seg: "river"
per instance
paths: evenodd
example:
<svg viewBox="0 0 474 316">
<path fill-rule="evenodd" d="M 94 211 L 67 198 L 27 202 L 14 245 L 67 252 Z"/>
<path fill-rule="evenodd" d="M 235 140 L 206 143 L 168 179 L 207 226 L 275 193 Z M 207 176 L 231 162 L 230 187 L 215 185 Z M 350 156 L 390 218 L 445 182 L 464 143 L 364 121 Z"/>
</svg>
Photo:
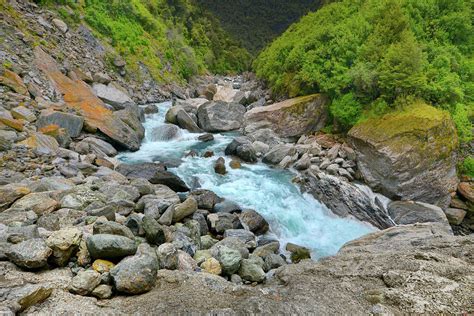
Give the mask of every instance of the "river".
<svg viewBox="0 0 474 316">
<path fill-rule="evenodd" d="M 152 131 L 163 126 L 166 112 L 171 105 L 171 101 L 155 105 L 160 109 L 157 114 L 148 115 L 144 124 L 146 132 L 140 151 L 121 153 L 118 157 L 121 161 L 129 163 L 137 162 L 164 161 L 176 162 L 182 160 L 178 167 L 168 169 L 181 177 L 191 187 L 196 187 L 197 182 L 204 189 L 211 190 L 220 196 L 239 203 L 242 207 L 254 209 L 262 215 L 270 224 L 271 232 L 280 242 L 283 248 L 288 241 L 309 248 L 312 253 L 312 258 L 316 259 L 335 254 L 343 244 L 375 230 L 372 226 L 350 218 L 340 218 L 336 216 L 321 203 L 308 194 L 301 194 L 297 186 L 290 181 L 296 175 L 290 171 L 273 168 L 262 163 L 250 164 L 243 164 L 241 169 L 231 169 L 228 165 L 231 159 L 226 157 L 227 169 L 228 173 L 224 176 L 216 174 L 213 167 L 216 159 L 220 156 L 224 156 L 224 149 L 232 140 L 236 133 L 214 134 L 215 141 L 204 143 L 196 139 L 200 134 L 193 134 L 181 129 L 174 139 L 161 142 Z M 200 154 L 195 157 L 182 158 L 192 148 Z M 201 153 L 208 150 L 213 151 L 215 155 L 210 158 L 201 158 Z"/>
</svg>

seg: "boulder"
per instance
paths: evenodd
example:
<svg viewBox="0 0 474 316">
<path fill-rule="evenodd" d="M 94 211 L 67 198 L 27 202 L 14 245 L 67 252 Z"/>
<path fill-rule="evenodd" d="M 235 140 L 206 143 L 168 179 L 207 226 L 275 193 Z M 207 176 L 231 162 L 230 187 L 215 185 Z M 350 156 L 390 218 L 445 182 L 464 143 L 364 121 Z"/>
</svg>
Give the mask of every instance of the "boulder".
<svg viewBox="0 0 474 316">
<path fill-rule="evenodd" d="M 56 125 L 62 128 L 66 129 L 69 135 L 74 138 L 79 136 L 82 130 L 84 122 L 84 118 L 83 117 L 68 113 L 50 110 L 43 110 L 37 120 L 36 125 L 39 129 L 48 126 L 52 125 Z"/>
<path fill-rule="evenodd" d="M 284 158 L 288 156 L 292 156 L 296 154 L 296 150 L 294 146 L 290 144 L 280 144 L 282 145 L 277 145 L 272 147 L 265 155 L 262 160 L 264 163 L 276 165 L 280 163 Z"/>
<path fill-rule="evenodd" d="M 120 292 L 134 295 L 144 293 L 150 291 L 154 286 L 156 281 L 157 271 L 159 266 L 155 251 L 148 244 L 141 244 L 138 248 L 136 255 L 128 257 L 119 262 L 110 272 L 116 289 Z"/>
<path fill-rule="evenodd" d="M 130 239 L 134 239 L 134 235 L 132 231 L 126 226 L 120 224 L 116 222 L 108 220 L 101 220 L 97 219 L 93 226 L 93 233 L 94 235 L 105 234 L 113 235 L 122 236 L 126 237 Z"/>
<path fill-rule="evenodd" d="M 208 133 L 198 136 L 198 140 L 204 142 L 210 142 L 214 140 L 214 136 L 212 134 Z"/>
<path fill-rule="evenodd" d="M 96 95 L 104 102 L 113 106 L 115 110 L 121 110 L 134 103 L 134 102 L 128 95 L 125 89 L 121 87 L 117 82 L 111 82 L 107 85 L 99 83 L 94 83 L 92 87 Z"/>
<path fill-rule="evenodd" d="M 209 214 L 207 217 L 211 230 L 219 234 L 225 233 L 224 232 L 228 229 L 235 229 L 239 227 L 240 223 L 238 219 L 237 215 L 229 213 L 219 213 L 215 214 Z"/>
<path fill-rule="evenodd" d="M 243 229 L 227 229 L 224 234 L 224 238 L 231 237 L 238 239 L 244 243 L 247 248 L 251 248 L 252 249 L 256 247 L 257 245 L 257 240 L 254 234 L 250 231 Z"/>
<path fill-rule="evenodd" d="M 252 163 L 258 161 L 257 153 L 252 143 L 247 138 L 243 137 L 236 138 L 226 147 L 225 152 L 226 155 L 233 155 L 238 157 L 244 161 Z"/>
<path fill-rule="evenodd" d="M 178 250 L 174 244 L 170 243 L 164 243 L 158 247 L 157 251 L 156 251 L 161 269 L 175 270 L 178 266 Z"/>
<path fill-rule="evenodd" d="M 132 129 L 140 139 L 143 139 L 145 135 L 145 129 L 141 123 L 145 120 L 143 111 L 135 104 L 126 107 L 125 109 L 114 112 L 114 113 L 118 118 Z"/>
<path fill-rule="evenodd" d="M 18 266 L 27 269 L 36 269 L 41 268 L 46 266 L 48 258 L 52 253 L 52 249 L 47 246 L 43 239 L 39 238 L 34 238 L 36 239 L 31 239 L 12 245 L 6 254 L 9 260 L 14 263 Z"/>
<path fill-rule="evenodd" d="M 180 133 L 180 130 L 178 126 L 171 124 L 164 124 L 159 126 L 152 129 L 150 134 L 152 142 L 153 141 L 168 141 L 174 139 L 178 137 Z"/>
<path fill-rule="evenodd" d="M 264 258 L 264 264 L 263 268 L 265 272 L 267 272 L 273 269 L 276 269 L 287 264 L 285 260 L 282 257 L 282 256 L 275 254 L 270 254 Z"/>
<path fill-rule="evenodd" d="M 266 277 L 266 275 L 261 266 L 257 264 L 253 261 L 250 259 L 243 259 L 239 270 L 238 273 L 241 278 L 246 281 L 253 282 L 257 282 L 259 283 L 264 281 Z"/>
<path fill-rule="evenodd" d="M 190 195 L 192 197 L 197 201 L 198 207 L 199 209 L 212 210 L 214 207 L 217 202 L 218 204 L 219 198 L 214 192 L 207 190 L 202 189 L 198 189 L 191 192 Z"/>
<path fill-rule="evenodd" d="M 101 274 L 93 270 L 83 270 L 78 272 L 76 276 L 73 277 L 69 286 L 69 291 L 75 294 L 84 295 L 82 296 L 88 295 L 100 284 L 101 280 Z"/>
<path fill-rule="evenodd" d="M 462 209 L 449 208 L 445 210 L 444 211 L 448 220 L 451 225 L 460 225 L 463 221 L 467 213 L 466 211 Z"/>
<path fill-rule="evenodd" d="M 86 242 L 87 248 L 92 258 L 97 259 L 113 259 L 122 258 L 126 256 L 135 254 L 137 247 L 134 240 L 121 236 L 116 235 L 104 234 L 99 234 L 88 237 Z"/>
<path fill-rule="evenodd" d="M 214 165 L 214 169 L 215 173 L 222 175 L 224 175 L 227 173 L 225 164 L 225 160 L 223 157 L 219 157 L 216 161 Z"/>
<path fill-rule="evenodd" d="M 27 108 L 23 106 L 19 106 L 10 110 L 11 114 L 12 114 L 13 118 L 23 120 L 30 122 L 32 122 L 36 120 L 36 116 L 32 111 Z"/>
<path fill-rule="evenodd" d="M 208 132 L 223 132 L 235 130 L 241 128 L 246 110 L 244 106 L 236 103 L 230 103 L 219 101 L 215 102 L 211 101 L 200 106 L 197 113 L 199 127 Z"/>
<path fill-rule="evenodd" d="M 199 107 L 209 101 L 208 99 L 202 98 L 190 98 L 192 99 L 187 99 L 183 100 L 177 99 L 173 102 L 173 106 L 176 107 L 183 109 L 184 111 L 188 113 L 197 114 Z M 179 111 L 175 113 L 177 114 Z"/>
<path fill-rule="evenodd" d="M 162 226 L 152 217 L 148 216 L 144 216 L 142 220 L 142 226 L 145 233 L 145 236 L 148 242 L 152 245 L 159 245 L 164 244 L 166 240 L 164 231 Z"/>
<path fill-rule="evenodd" d="M 448 220 L 445 214 L 441 208 L 437 206 L 428 204 L 427 203 L 407 201 L 395 201 L 388 204 L 388 212 L 390 216 L 396 224 L 401 225 L 413 224 L 417 223 L 438 222 L 446 225 L 447 229 L 449 230 Z"/>
<path fill-rule="evenodd" d="M 99 157 L 112 157 L 117 155 L 117 150 L 113 146 L 106 142 L 100 139 L 93 137 L 88 137 L 76 144 L 76 151 L 81 154 L 88 154 L 92 153 Z"/>
<path fill-rule="evenodd" d="M 459 184 L 457 189 L 461 196 L 462 196 L 468 201 L 471 203 L 474 203 L 474 185 L 471 183 L 465 182 L 463 182 Z"/>
<path fill-rule="evenodd" d="M 388 114 L 381 118 L 371 119 L 357 125 L 350 130 L 349 137 L 358 156 L 358 167 L 364 179 L 369 186 L 393 199 L 414 200 L 436 205 L 444 208 L 448 206 L 450 201 L 450 193 L 454 191 L 457 185 L 456 166 L 456 150 L 458 143 L 455 125 L 448 113 L 424 104 L 413 105 L 410 109 L 392 114 Z"/>
<path fill-rule="evenodd" d="M 174 208 L 172 221 L 175 223 L 180 221 L 196 212 L 198 208 L 198 205 L 196 201 L 193 197 L 188 197 L 183 203 L 177 204 Z"/>
<path fill-rule="evenodd" d="M 265 218 L 259 214 L 259 213 L 254 210 L 247 209 L 249 210 L 244 210 L 240 215 L 239 217 L 241 222 L 244 227 L 245 228 L 257 235 L 261 235 L 266 233 L 269 229 L 269 225 Z"/>
<path fill-rule="evenodd" d="M 290 252 L 291 256 L 290 257 L 293 263 L 297 263 L 305 259 L 310 259 L 311 257 L 310 251 L 308 248 L 297 245 L 292 243 L 288 243 L 286 246 L 286 250 Z"/>
<path fill-rule="evenodd" d="M 223 273 L 230 276 L 239 270 L 242 259 L 242 254 L 237 250 L 225 246 L 215 248 L 213 251 L 213 254 L 220 264 Z"/>
<path fill-rule="evenodd" d="M 202 131 L 188 113 L 183 110 L 179 110 L 177 113 L 176 117 L 177 123 L 180 127 L 187 130 L 192 133 L 201 133 Z"/>
<path fill-rule="evenodd" d="M 59 68 L 55 61 L 38 46 L 34 48 L 35 62 L 38 68 L 52 81 L 53 85 L 63 97 L 67 107 L 74 110 L 84 118 L 85 127 L 89 131 L 100 131 L 109 137 L 120 146 L 130 150 L 139 150 L 141 139 L 134 130 L 126 124 L 110 110 L 106 106 L 94 93 L 92 89 L 84 82 L 79 80 L 72 80 L 61 73 Z"/>
<path fill-rule="evenodd" d="M 198 96 L 202 96 L 206 98 L 206 100 L 213 100 L 214 96 L 217 92 L 217 88 L 215 84 L 211 84 L 203 86 L 197 88 L 197 92 Z"/>
<path fill-rule="evenodd" d="M 190 254 L 181 250 L 178 250 L 178 270 L 183 271 L 195 271 L 197 267 L 197 265 L 196 261 L 192 258 Z"/>
<path fill-rule="evenodd" d="M 41 133 L 32 133 L 32 135 L 23 141 L 18 143 L 32 149 L 38 153 L 41 154 L 53 155 L 57 153 L 59 149 L 59 144 L 55 138 Z"/>
<path fill-rule="evenodd" d="M 19 75 L 18 75 L 12 71 L 5 69 L 3 74 L 0 78 L 0 84 L 6 86 L 10 88 L 17 93 L 23 95 L 28 95 L 28 89 Z"/>
<path fill-rule="evenodd" d="M 111 298 L 113 294 L 112 290 L 112 286 L 104 284 L 99 284 L 91 293 L 91 295 L 100 299 L 106 299 Z"/>
<path fill-rule="evenodd" d="M 211 258 L 206 259 L 200 266 L 205 272 L 216 275 L 220 275 L 222 273 L 222 269 L 221 265 L 217 259 L 211 257 Z"/>
<path fill-rule="evenodd" d="M 9 184 L 2 186 L 0 186 L 0 212 L 5 210 L 6 209 L 13 203 L 17 200 L 31 192 L 29 188 L 26 186 L 19 184 L 14 183 L 16 184 Z"/>
<path fill-rule="evenodd" d="M 220 199 L 214 206 L 213 211 L 216 213 L 231 213 L 240 212 L 242 209 L 238 204 L 232 201 L 225 199 Z"/>
<path fill-rule="evenodd" d="M 71 257 L 78 248 L 82 237 L 82 233 L 79 229 L 75 228 L 68 228 L 53 232 L 46 240 L 46 245 L 53 250 L 51 258 L 54 263 L 59 266 L 65 266 Z"/>
<path fill-rule="evenodd" d="M 55 18 L 53 19 L 52 20 L 53 24 L 63 33 L 67 33 L 68 32 L 68 28 L 67 24 L 63 21 L 59 19 Z"/>
<path fill-rule="evenodd" d="M 270 129 L 280 137 L 285 138 L 295 138 L 305 134 L 317 131 L 324 127 L 328 118 L 328 110 L 329 100 L 325 95 L 317 94 L 291 99 L 278 103 L 273 104 L 269 106 L 253 108 L 245 114 L 244 129 L 244 134 L 250 134 L 261 129 Z"/>
<path fill-rule="evenodd" d="M 34 211 L 37 215 L 41 215 L 53 212 L 54 211 L 59 208 L 59 203 L 55 200 L 50 197 L 48 192 L 42 192 L 38 193 L 31 193 L 24 196 L 11 205 L 11 209 L 12 209 L 18 212 L 23 211 Z"/>
</svg>

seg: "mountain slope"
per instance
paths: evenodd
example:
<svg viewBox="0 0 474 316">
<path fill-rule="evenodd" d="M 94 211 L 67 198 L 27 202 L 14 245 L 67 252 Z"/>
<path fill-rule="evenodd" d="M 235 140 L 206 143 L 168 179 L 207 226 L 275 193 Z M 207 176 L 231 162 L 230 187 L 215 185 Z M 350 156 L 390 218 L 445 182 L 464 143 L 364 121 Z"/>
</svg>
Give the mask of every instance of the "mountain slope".
<svg viewBox="0 0 474 316">
<path fill-rule="evenodd" d="M 472 53 L 474 49 L 474 36 L 472 8 L 468 0 L 445 1 L 441 0 L 368 0 L 364 1 L 344 0 L 324 6 L 316 12 L 308 15 L 291 27 L 260 54 L 255 63 L 257 75 L 267 80 L 275 92 L 292 96 L 318 92 L 327 93 L 333 99 L 331 111 L 339 127 L 348 128 L 368 115 L 377 115 L 400 107 L 419 97 L 436 106 L 450 111 L 456 123 L 462 141 L 472 140 L 472 124 L 468 118 L 472 116 L 474 100 L 474 61 Z"/>
<path fill-rule="evenodd" d="M 222 0 L 196 0 L 198 3 L 211 12 L 220 20 L 223 27 L 226 30 L 242 43 L 248 50 L 254 53 L 259 51 L 274 38 L 282 33 L 286 28 L 308 12 L 318 9 L 324 1 L 320 0 L 294 0 L 290 1 L 284 0 L 238 0 L 234 1 Z"/>
</svg>

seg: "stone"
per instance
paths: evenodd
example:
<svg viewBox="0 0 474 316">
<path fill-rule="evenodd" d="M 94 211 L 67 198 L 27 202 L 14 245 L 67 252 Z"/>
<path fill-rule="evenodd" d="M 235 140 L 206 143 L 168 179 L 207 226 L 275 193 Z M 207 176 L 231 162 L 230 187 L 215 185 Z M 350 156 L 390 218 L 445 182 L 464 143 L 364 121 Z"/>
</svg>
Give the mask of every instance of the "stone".
<svg viewBox="0 0 474 316">
<path fill-rule="evenodd" d="M 460 194 L 462 196 L 467 200 L 472 203 L 474 203 L 474 187 L 472 183 L 465 182 L 461 182 L 458 186 L 458 191 Z"/>
<path fill-rule="evenodd" d="M 110 157 L 117 155 L 117 150 L 110 144 L 100 139 L 93 137 L 87 137 L 80 142 L 76 144 L 76 151 L 81 154 L 88 154 L 92 153 L 99 157 L 103 157 L 112 156 Z"/>
<path fill-rule="evenodd" d="M 258 161 L 257 153 L 252 143 L 246 138 L 242 137 L 235 138 L 226 148 L 224 153 L 227 155 L 233 155 L 238 157 L 244 161 L 252 163 Z"/>
<path fill-rule="evenodd" d="M 8 185 L 0 186 L 0 211 L 4 211 L 6 209 L 13 203 L 17 200 L 31 192 L 29 188 L 23 185 L 19 184 L 6 184 Z"/>
<path fill-rule="evenodd" d="M 230 161 L 229 166 L 233 169 L 240 169 L 242 166 L 240 162 L 240 161 L 235 160 L 231 160 L 231 163 Z"/>
<path fill-rule="evenodd" d="M 189 196 L 194 198 L 196 201 L 199 209 L 212 210 L 217 202 L 218 202 L 219 198 L 214 192 L 207 190 L 202 189 L 198 189 L 191 192 Z"/>
<path fill-rule="evenodd" d="M 19 106 L 17 107 L 10 110 L 10 111 L 12 115 L 15 119 L 19 119 L 24 120 L 29 122 L 33 122 L 36 120 L 36 116 L 32 111 L 27 108 L 23 106 Z"/>
<path fill-rule="evenodd" d="M 246 135 L 253 133 L 257 130 L 266 129 L 270 129 L 280 137 L 287 138 L 296 138 L 302 135 L 317 131 L 325 126 L 328 118 L 328 110 L 329 100 L 326 96 L 318 94 L 305 96 L 287 100 L 267 106 L 253 108 L 245 114 L 245 122 L 243 128 Z"/>
<path fill-rule="evenodd" d="M 178 268 L 178 250 L 174 244 L 170 243 L 164 243 L 158 247 L 157 251 L 156 251 L 161 269 L 163 269 L 174 270 Z"/>
<path fill-rule="evenodd" d="M 125 109 L 119 110 L 114 113 L 118 118 L 132 129 L 137 135 L 141 139 L 143 139 L 145 135 L 145 129 L 142 123 L 145 120 L 143 112 L 139 106 L 135 104 L 129 104 Z"/>
<path fill-rule="evenodd" d="M 92 87 L 96 95 L 103 101 L 107 104 L 109 104 L 113 106 L 115 110 L 121 110 L 134 103 L 134 101 L 130 98 L 125 89 L 115 82 L 111 82 L 107 85 L 99 83 L 94 83 Z"/>
<path fill-rule="evenodd" d="M 178 270 L 183 271 L 195 271 L 197 268 L 197 264 L 195 260 L 188 253 L 181 250 L 178 250 Z"/>
<path fill-rule="evenodd" d="M 448 208 L 445 210 L 444 211 L 448 220 L 451 225 L 460 225 L 463 221 L 467 213 L 465 210 L 452 208 Z"/>
<path fill-rule="evenodd" d="M 239 251 L 243 259 L 244 258 L 248 258 L 249 256 L 249 250 L 242 240 L 238 238 L 232 237 L 226 237 L 218 242 L 210 249 L 213 256 L 213 257 L 218 258 L 216 250 L 217 252 L 221 247 L 225 247 Z"/>
<path fill-rule="evenodd" d="M 308 169 L 310 167 L 311 163 L 311 157 L 307 154 L 306 153 L 294 164 L 294 168 L 299 171 Z"/>
<path fill-rule="evenodd" d="M 0 84 L 6 86 L 10 88 L 17 93 L 23 95 L 29 95 L 28 90 L 26 86 L 20 76 L 15 73 L 14 72 L 4 68 L 4 72 L 2 76 L 0 76 Z"/>
<path fill-rule="evenodd" d="M 297 263 L 305 259 L 310 259 L 311 255 L 309 249 L 292 243 L 288 243 L 285 249 L 291 253 L 291 259 L 293 263 Z"/>
<path fill-rule="evenodd" d="M 220 199 L 219 202 L 214 205 L 213 212 L 218 213 L 231 213 L 240 212 L 242 209 L 238 204 L 232 201 L 225 199 Z"/>
<path fill-rule="evenodd" d="M 97 259 L 113 259 L 122 258 L 126 256 L 133 255 L 136 253 L 137 247 L 134 241 L 128 238 L 122 236 L 106 234 L 99 234 L 97 235 L 93 235 L 88 237 L 86 242 L 87 248 L 92 258 Z"/>
<path fill-rule="evenodd" d="M 173 101 L 173 107 L 175 107 L 183 109 L 186 113 L 195 114 L 197 113 L 199 107 L 210 100 L 203 98 L 189 98 L 191 99 L 187 99 L 183 100 L 177 99 Z"/>
<path fill-rule="evenodd" d="M 68 29 L 68 28 L 67 24 L 63 21 L 59 19 L 55 18 L 52 21 L 55 26 L 63 33 L 67 33 Z"/>
<path fill-rule="evenodd" d="M 111 298 L 113 294 L 112 290 L 112 286 L 104 284 L 99 284 L 91 293 L 91 295 L 100 299 L 107 299 Z"/>
<path fill-rule="evenodd" d="M 110 272 L 110 271 L 115 265 L 115 264 L 109 261 L 101 259 L 96 259 L 92 264 L 92 266 L 93 270 L 98 272 L 99 273 L 105 273 Z"/>
<path fill-rule="evenodd" d="M 101 275 L 97 272 L 93 270 L 83 270 L 78 272 L 76 276 L 73 277 L 69 286 L 69 291 L 75 294 L 82 295 L 88 295 L 100 284 L 101 280 Z"/>
<path fill-rule="evenodd" d="M 216 248 L 213 252 L 213 254 L 220 264 L 221 268 L 223 274 L 230 276 L 239 270 L 242 259 L 241 253 L 237 250 L 224 246 Z"/>
<path fill-rule="evenodd" d="M 214 165 L 214 169 L 215 173 L 222 175 L 224 175 L 227 173 L 225 164 L 225 160 L 223 157 L 219 157 L 216 161 Z"/>
<path fill-rule="evenodd" d="M 274 241 L 263 245 L 258 244 L 260 245 L 253 251 L 253 254 L 261 257 L 264 258 L 271 254 L 276 254 L 279 252 L 280 248 L 280 244 L 278 241 Z"/>
<path fill-rule="evenodd" d="M 82 130 L 84 123 L 84 118 L 80 116 L 69 113 L 55 111 L 49 109 L 41 111 L 41 112 L 36 123 L 37 128 L 40 129 L 52 125 L 56 125 L 67 130 L 68 134 L 73 138 L 78 137 Z"/>
<path fill-rule="evenodd" d="M 90 131 L 98 130 L 105 134 L 121 147 L 134 151 L 139 149 L 141 143 L 141 139 L 134 130 L 127 125 L 110 110 L 105 105 L 94 93 L 90 87 L 82 81 L 78 80 L 72 80 L 61 73 L 58 66 L 55 61 L 38 46 L 34 48 L 35 62 L 38 68 L 52 81 L 53 85 L 63 97 L 67 107 L 74 110 L 84 118 L 85 127 Z"/>
<path fill-rule="evenodd" d="M 108 220 L 106 221 L 102 220 L 98 220 L 94 223 L 93 228 L 93 233 L 94 235 L 105 234 L 113 235 L 122 236 L 126 237 L 130 239 L 134 239 L 134 235 L 132 231 L 126 226 L 120 224 L 116 222 Z"/>
<path fill-rule="evenodd" d="M 270 254 L 264 258 L 264 264 L 263 268 L 265 272 L 267 272 L 271 270 L 276 269 L 282 266 L 286 265 L 286 261 L 279 255 L 275 254 Z"/>
<path fill-rule="evenodd" d="M 212 231 L 217 233 L 220 234 L 224 233 L 227 229 L 234 229 L 238 228 L 240 223 L 237 216 L 235 214 L 227 213 L 218 213 L 216 214 L 211 214 L 207 216 L 208 222 L 209 222 L 209 226 Z"/>
<path fill-rule="evenodd" d="M 399 225 L 403 225 L 419 223 L 432 222 L 438 222 L 446 225 L 447 229 L 449 229 L 448 221 L 445 214 L 441 208 L 437 206 L 428 204 L 427 203 L 407 201 L 394 201 L 388 204 L 388 212 L 391 218 Z"/>
<path fill-rule="evenodd" d="M 209 85 L 202 86 L 197 89 L 197 94 L 204 97 L 208 100 L 213 100 L 214 96 L 217 92 L 217 88 L 215 84 L 207 84 Z"/>
<path fill-rule="evenodd" d="M 11 209 L 18 211 L 34 211 L 37 215 L 41 215 L 53 212 L 59 208 L 59 203 L 53 199 L 49 196 L 49 192 L 41 192 L 39 193 L 31 193 L 24 196 L 11 205 Z"/>
<path fill-rule="evenodd" d="M 205 249 L 207 250 L 197 250 L 193 258 L 196 262 L 199 266 L 200 265 L 205 261 L 210 258 L 212 258 L 212 255 L 210 251 L 210 250 Z"/>
<path fill-rule="evenodd" d="M 244 243 L 247 248 L 255 248 L 257 245 L 257 241 L 255 235 L 250 231 L 243 229 L 227 229 L 224 234 L 224 238 L 231 237 L 236 238 L 240 240 Z"/>
<path fill-rule="evenodd" d="M 33 149 L 35 151 L 40 154 L 54 155 L 58 152 L 59 148 L 59 144 L 55 138 L 41 133 L 32 133 L 30 137 L 29 137 L 23 141 L 19 142 L 20 145 L 24 145 L 29 148 Z"/>
<path fill-rule="evenodd" d="M 180 134 L 180 130 L 178 126 L 171 124 L 164 124 L 154 128 L 153 129 L 150 134 L 151 138 L 151 140 L 156 141 L 168 141 L 177 138 Z"/>
<path fill-rule="evenodd" d="M 261 266 L 260 266 L 254 262 L 250 259 L 243 259 L 239 270 L 238 273 L 241 278 L 246 281 L 259 283 L 264 281 L 266 277 L 266 275 Z"/>
<path fill-rule="evenodd" d="M 179 204 L 177 204 L 174 208 L 173 217 L 172 219 L 174 223 L 178 222 L 191 215 L 198 210 L 198 205 L 196 201 L 193 197 L 188 197 L 183 203 Z"/>
<path fill-rule="evenodd" d="M 94 73 L 93 78 L 93 82 L 101 83 L 102 84 L 106 85 L 110 83 L 112 79 L 110 77 L 108 74 L 100 72 L 96 73 Z"/>
<path fill-rule="evenodd" d="M 269 229 L 269 225 L 265 218 L 259 214 L 259 213 L 254 210 L 247 209 L 242 212 L 239 217 L 241 222 L 244 227 L 253 233 L 257 235 L 262 235 L 266 233 Z"/>
<path fill-rule="evenodd" d="M 198 136 L 198 140 L 202 141 L 203 142 L 210 142 L 214 140 L 214 136 L 212 134 L 208 133 Z"/>
<path fill-rule="evenodd" d="M 27 269 L 36 269 L 44 267 L 47 265 L 47 261 L 49 257 L 52 253 L 52 251 L 41 238 L 34 238 L 36 239 L 31 239 L 12 245 L 6 254 L 9 260 L 14 263 L 18 266 Z"/>
<path fill-rule="evenodd" d="M 353 127 L 349 133 L 350 141 L 358 156 L 358 168 L 367 184 L 371 187 L 392 199 L 414 200 L 436 205 L 444 208 L 448 206 L 450 201 L 450 193 L 454 191 L 457 185 L 456 166 L 456 151 L 458 143 L 455 125 L 448 113 L 424 104 L 419 104 L 399 113 L 388 114 L 381 118 L 368 120 Z"/>
<path fill-rule="evenodd" d="M 214 258 L 211 257 L 204 261 L 200 266 L 205 272 L 216 275 L 220 275 L 222 273 L 222 269 L 220 264 L 218 260 Z"/>
<path fill-rule="evenodd" d="M 52 286 L 42 283 L 38 284 L 29 284 L 11 289 L 7 295 L 7 302 L 9 301 L 13 303 L 13 311 L 20 312 L 24 311 L 30 307 L 35 305 L 40 304 L 50 297 L 53 290 Z M 0 313 L 3 314 L 3 310 L 0 309 Z M 4 314 L 8 316 L 8 313 Z"/>
<path fill-rule="evenodd" d="M 277 145 L 272 147 L 265 155 L 262 160 L 265 163 L 275 165 L 279 164 L 286 156 L 292 156 L 296 154 L 296 150 L 294 146 L 290 144 L 280 144 L 282 145 Z"/>
<path fill-rule="evenodd" d="M 162 226 L 153 218 L 145 215 L 142 220 L 142 226 L 145 233 L 145 236 L 148 242 L 152 245 L 160 245 L 166 242 L 165 234 Z"/>
<path fill-rule="evenodd" d="M 182 110 L 179 110 L 176 116 L 177 124 L 182 128 L 187 130 L 192 133 L 200 133 L 202 132 L 201 128 L 199 128 L 193 119 L 185 111 L 181 109 Z"/>
<path fill-rule="evenodd" d="M 66 228 L 68 229 L 63 229 L 53 232 L 46 240 L 46 245 L 53 250 L 51 258 L 54 263 L 59 266 L 65 266 L 69 260 L 75 253 L 78 249 L 82 236 L 82 232 L 76 228 Z"/>
<path fill-rule="evenodd" d="M 154 287 L 156 280 L 157 272 L 159 265 L 155 251 L 148 244 L 141 244 L 138 248 L 136 255 L 128 257 L 119 262 L 110 272 L 116 289 L 120 292 L 134 295 L 144 293 L 149 291 Z"/>
<path fill-rule="evenodd" d="M 229 103 L 221 101 L 209 101 L 199 107 L 197 114 L 199 127 L 207 132 L 223 132 L 235 130 L 241 128 L 246 110 L 244 106 L 236 103 Z"/>
</svg>

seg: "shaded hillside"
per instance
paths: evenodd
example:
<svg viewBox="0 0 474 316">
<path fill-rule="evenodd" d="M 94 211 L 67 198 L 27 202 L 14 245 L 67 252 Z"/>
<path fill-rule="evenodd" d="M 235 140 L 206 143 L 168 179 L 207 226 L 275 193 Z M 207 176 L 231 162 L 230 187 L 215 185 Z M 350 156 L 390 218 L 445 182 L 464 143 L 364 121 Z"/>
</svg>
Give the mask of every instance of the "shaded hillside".
<svg viewBox="0 0 474 316">
<path fill-rule="evenodd" d="M 286 30 L 286 28 L 310 11 L 313 11 L 319 8 L 323 0 L 294 0 L 290 1 L 284 0 L 238 0 L 234 1 L 220 0 L 195 0 L 210 11 L 221 21 L 223 28 L 233 35 L 237 39 L 250 51 L 254 53 L 258 52 L 274 38 Z"/>
</svg>

